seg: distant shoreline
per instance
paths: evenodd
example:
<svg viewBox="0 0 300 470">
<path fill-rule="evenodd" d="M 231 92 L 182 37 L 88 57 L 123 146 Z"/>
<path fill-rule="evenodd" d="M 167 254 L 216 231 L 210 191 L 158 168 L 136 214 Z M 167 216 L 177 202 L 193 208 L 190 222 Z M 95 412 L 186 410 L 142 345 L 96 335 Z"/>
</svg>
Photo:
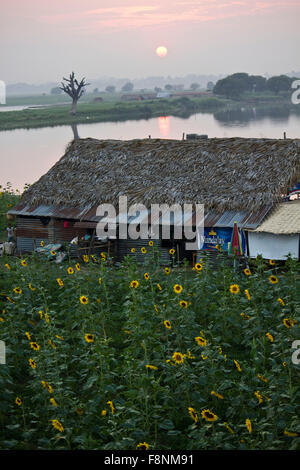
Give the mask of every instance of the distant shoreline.
<svg viewBox="0 0 300 470">
<path fill-rule="evenodd" d="M 58 100 L 53 103 L 30 103 L 30 97 L 28 97 L 28 107 L 22 110 L 14 111 L 0 111 L 0 131 L 20 129 L 29 129 L 77 124 L 104 122 L 111 122 L 144 119 L 148 119 L 165 115 L 169 115 L 186 118 L 198 112 L 212 112 L 229 111 L 241 108 L 265 107 L 270 109 L 287 110 L 298 112 L 298 108 L 290 102 L 288 96 L 257 95 L 247 96 L 241 101 L 235 101 L 215 96 L 190 97 L 186 96 L 138 101 L 130 100 L 126 101 L 108 100 L 97 102 L 90 101 L 93 97 L 89 95 L 79 102 L 76 116 L 70 115 L 70 105 Z M 20 106 L 16 97 L 8 106 Z M 23 97 L 23 105 L 26 106 L 25 102 Z"/>
</svg>

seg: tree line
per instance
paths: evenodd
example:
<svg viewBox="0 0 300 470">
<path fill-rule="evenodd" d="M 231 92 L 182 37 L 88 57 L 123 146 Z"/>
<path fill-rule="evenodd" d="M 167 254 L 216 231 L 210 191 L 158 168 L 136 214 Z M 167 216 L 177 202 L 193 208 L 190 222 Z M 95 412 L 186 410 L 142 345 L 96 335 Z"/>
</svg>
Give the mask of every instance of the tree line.
<svg viewBox="0 0 300 470">
<path fill-rule="evenodd" d="M 227 98 L 239 98 L 243 93 L 250 92 L 264 92 L 268 91 L 277 94 L 280 92 L 289 91 L 291 90 L 291 84 L 297 78 L 292 78 L 285 75 L 273 76 L 267 79 L 268 78 L 258 75 L 249 75 L 246 73 L 235 73 L 225 78 L 218 80 L 213 89 L 213 94 L 224 96 Z"/>
</svg>

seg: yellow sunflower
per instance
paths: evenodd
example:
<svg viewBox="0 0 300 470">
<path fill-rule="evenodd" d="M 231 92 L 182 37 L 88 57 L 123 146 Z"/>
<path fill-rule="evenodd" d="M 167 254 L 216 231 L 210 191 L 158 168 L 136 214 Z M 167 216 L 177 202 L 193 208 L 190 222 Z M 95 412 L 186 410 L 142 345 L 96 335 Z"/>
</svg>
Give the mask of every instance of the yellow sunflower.
<svg viewBox="0 0 300 470">
<path fill-rule="evenodd" d="M 176 254 L 175 253 L 175 248 L 174 250 L 173 248 L 169 250 L 169 253 L 172 255 Z"/>
<path fill-rule="evenodd" d="M 244 270 L 244 274 L 247 276 L 251 275 L 251 273 L 250 269 L 246 268 Z"/>
<path fill-rule="evenodd" d="M 195 267 L 196 271 L 200 272 L 203 268 L 203 265 L 200 263 L 196 263 L 194 267 Z"/>
<path fill-rule="evenodd" d="M 208 344 L 207 343 L 206 339 L 200 336 L 196 337 L 195 336 L 195 340 L 199 346 L 204 347 Z"/>
<path fill-rule="evenodd" d="M 51 420 L 53 427 L 59 431 L 59 432 L 63 432 L 64 430 L 62 423 L 58 420 L 56 419 L 52 419 L 54 420 Z"/>
<path fill-rule="evenodd" d="M 274 341 L 274 337 L 268 332 L 267 331 L 266 335 L 270 342 L 273 342 Z"/>
<path fill-rule="evenodd" d="M 21 265 L 24 267 L 28 266 L 27 265 L 27 264 L 26 260 L 22 259 L 24 260 L 21 260 Z"/>
<path fill-rule="evenodd" d="M 296 322 L 293 319 L 289 318 L 284 318 L 283 321 L 283 325 L 284 323 L 285 327 L 289 328 L 293 327 Z"/>
<path fill-rule="evenodd" d="M 252 425 L 251 420 L 247 418 L 245 422 L 247 429 L 249 433 L 252 433 Z"/>
<path fill-rule="evenodd" d="M 78 263 L 76 263 L 75 267 L 78 272 L 80 271 L 80 264 Z"/>
<path fill-rule="evenodd" d="M 137 444 L 136 449 L 139 450 L 149 450 L 149 446 L 147 442 L 145 442 Z"/>
<path fill-rule="evenodd" d="M 61 288 L 62 287 L 64 286 L 64 283 L 62 279 L 61 278 L 57 278 L 57 282 Z"/>
<path fill-rule="evenodd" d="M 188 410 L 191 417 L 194 421 L 196 423 L 197 423 L 199 418 L 198 419 L 198 415 L 194 408 L 190 407 L 189 406 Z"/>
<path fill-rule="evenodd" d="M 165 320 L 164 322 L 164 326 L 168 329 L 171 329 L 171 324 L 169 320 Z"/>
<path fill-rule="evenodd" d="M 236 360 L 234 360 L 235 365 L 238 371 L 241 372 L 242 370 L 242 369 L 238 361 Z"/>
<path fill-rule="evenodd" d="M 215 421 L 218 419 L 217 415 L 216 415 L 208 409 L 206 409 L 202 411 L 201 414 L 204 419 L 210 422 L 214 422 Z"/>
<path fill-rule="evenodd" d="M 86 305 L 88 303 L 88 299 L 87 297 L 83 295 L 83 296 L 80 297 L 80 300 L 81 304 Z"/>
<path fill-rule="evenodd" d="M 85 338 L 85 341 L 89 343 L 94 342 L 94 335 L 92 334 L 86 334 L 84 338 Z"/>
<path fill-rule="evenodd" d="M 224 399 L 223 395 L 222 395 L 218 393 L 213 390 L 211 391 L 211 395 L 212 395 L 219 399 Z"/>
<path fill-rule="evenodd" d="M 30 344 L 31 348 L 35 350 L 36 351 L 38 351 L 40 348 L 39 344 L 35 342 L 30 342 Z"/>
<path fill-rule="evenodd" d="M 13 289 L 14 292 L 19 295 L 22 294 L 22 289 L 21 289 L 18 287 L 17 287 Z"/>
<path fill-rule="evenodd" d="M 273 284 L 279 283 L 278 282 L 279 280 L 278 279 L 275 275 L 271 275 L 269 278 L 269 281 Z"/>
<path fill-rule="evenodd" d="M 56 254 L 55 250 L 51 250 L 50 252 L 52 256 L 56 256 Z"/>
<path fill-rule="evenodd" d="M 131 248 L 131 253 L 135 253 L 136 249 L 135 248 Z"/>
<path fill-rule="evenodd" d="M 112 414 L 116 413 L 115 412 L 115 408 L 112 401 L 110 400 L 106 402 L 108 403 L 107 404 L 110 406 Z"/>
<path fill-rule="evenodd" d="M 19 406 L 23 405 L 22 404 L 22 401 L 20 397 L 18 397 L 15 399 L 15 403 Z"/>
<path fill-rule="evenodd" d="M 147 364 L 144 366 L 148 369 L 154 370 L 158 370 L 158 367 L 153 365 Z"/>
<path fill-rule="evenodd" d="M 171 272 L 170 268 L 166 267 L 165 266 L 164 272 L 165 270 L 165 274 L 169 275 Z"/>
<path fill-rule="evenodd" d="M 151 239 L 149 242 L 149 246 L 152 247 L 153 245 L 153 241 Z"/>
<path fill-rule="evenodd" d="M 188 306 L 188 302 L 184 300 L 182 300 L 179 302 L 180 306 L 180 307 L 185 308 L 189 307 Z"/>
<path fill-rule="evenodd" d="M 272 259 L 270 259 L 269 262 L 270 265 L 274 266 L 275 265 L 275 261 Z"/>
<path fill-rule="evenodd" d="M 235 295 L 239 293 L 240 290 L 239 285 L 235 284 L 232 284 L 229 289 L 231 293 Z"/>
<path fill-rule="evenodd" d="M 137 288 L 139 286 L 139 282 L 137 280 L 133 280 L 132 282 L 131 280 L 130 287 L 133 288 Z"/>
<path fill-rule="evenodd" d="M 141 250 L 142 253 L 145 254 L 147 253 L 147 251 L 145 247 L 142 247 Z"/>
<path fill-rule="evenodd" d="M 180 294 L 182 292 L 183 288 L 181 285 L 177 284 L 176 283 L 173 287 L 173 289 L 176 294 Z"/>
<path fill-rule="evenodd" d="M 30 358 L 28 361 L 30 366 L 34 369 L 36 368 L 36 364 L 34 360 Z"/>
<path fill-rule="evenodd" d="M 173 361 L 177 363 L 178 364 L 182 364 L 184 361 L 184 356 L 179 352 L 174 352 L 173 356 L 172 357 Z"/>
<path fill-rule="evenodd" d="M 83 255 L 83 261 L 86 263 L 90 262 L 89 261 L 89 256 L 87 255 Z"/>
<path fill-rule="evenodd" d="M 282 298 L 278 298 L 277 301 L 283 306 L 285 306 L 285 303 Z"/>
<path fill-rule="evenodd" d="M 150 274 L 146 273 L 144 275 L 145 280 L 149 280 L 149 275 Z"/>
<path fill-rule="evenodd" d="M 67 272 L 69 275 L 75 274 L 74 273 L 74 269 L 72 267 L 68 267 Z"/>
</svg>

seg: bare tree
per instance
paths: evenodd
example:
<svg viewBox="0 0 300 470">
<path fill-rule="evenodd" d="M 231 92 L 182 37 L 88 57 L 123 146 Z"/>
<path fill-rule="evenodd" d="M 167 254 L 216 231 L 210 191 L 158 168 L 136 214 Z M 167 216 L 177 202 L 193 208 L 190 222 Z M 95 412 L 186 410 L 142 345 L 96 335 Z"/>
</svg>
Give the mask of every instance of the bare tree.
<svg viewBox="0 0 300 470">
<path fill-rule="evenodd" d="M 71 114 L 75 115 L 76 113 L 77 103 L 80 98 L 84 94 L 86 85 L 87 86 L 91 84 L 85 82 L 85 78 L 84 78 L 79 82 L 75 79 L 75 75 L 73 71 L 68 78 L 63 77 L 63 79 L 66 83 L 61 82 L 62 87 L 59 88 L 69 95 L 72 99 L 72 106 L 70 111 L 70 115 Z"/>
</svg>

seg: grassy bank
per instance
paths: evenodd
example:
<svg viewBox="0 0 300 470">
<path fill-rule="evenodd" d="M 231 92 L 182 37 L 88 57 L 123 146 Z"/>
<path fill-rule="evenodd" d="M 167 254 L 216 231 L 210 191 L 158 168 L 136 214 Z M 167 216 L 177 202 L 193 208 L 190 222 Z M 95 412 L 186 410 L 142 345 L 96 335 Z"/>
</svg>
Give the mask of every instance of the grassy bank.
<svg viewBox="0 0 300 470">
<path fill-rule="evenodd" d="M 62 266 L 32 257 L 0 259 L 0 337 L 7 346 L 7 365 L 0 365 L 0 382 L 2 386 L 0 409 L 0 449 L 76 449 L 133 450 L 143 448 L 154 450 L 211 450 L 222 449 L 241 450 L 300 449 L 299 397 L 299 366 L 292 362 L 292 341 L 299 339 L 300 303 L 299 262 L 288 260 L 284 272 L 279 272 L 276 266 L 257 260 L 249 271 L 237 273 L 229 266 L 210 267 L 205 258 L 193 271 L 189 268 L 167 272 L 156 263 L 157 253 L 154 247 L 147 246 L 143 266 L 137 265 L 131 257 L 116 268 L 107 263 L 105 254 L 101 260 L 87 260 L 81 264 L 70 261 Z"/>
<path fill-rule="evenodd" d="M 106 101 L 98 103 L 89 103 L 79 102 L 76 117 L 69 114 L 70 106 L 66 105 L 54 106 L 42 108 L 28 109 L 20 111 L 0 112 L 0 130 L 8 130 L 22 128 L 33 128 L 63 125 L 111 121 L 119 121 L 133 119 L 146 119 L 163 115 L 170 115 L 184 117 L 188 117 L 196 112 L 211 112 L 219 109 L 230 101 L 214 97 L 208 98 L 207 97 L 190 99 L 186 97 L 156 100 L 113 102 L 115 101 Z"/>
</svg>

